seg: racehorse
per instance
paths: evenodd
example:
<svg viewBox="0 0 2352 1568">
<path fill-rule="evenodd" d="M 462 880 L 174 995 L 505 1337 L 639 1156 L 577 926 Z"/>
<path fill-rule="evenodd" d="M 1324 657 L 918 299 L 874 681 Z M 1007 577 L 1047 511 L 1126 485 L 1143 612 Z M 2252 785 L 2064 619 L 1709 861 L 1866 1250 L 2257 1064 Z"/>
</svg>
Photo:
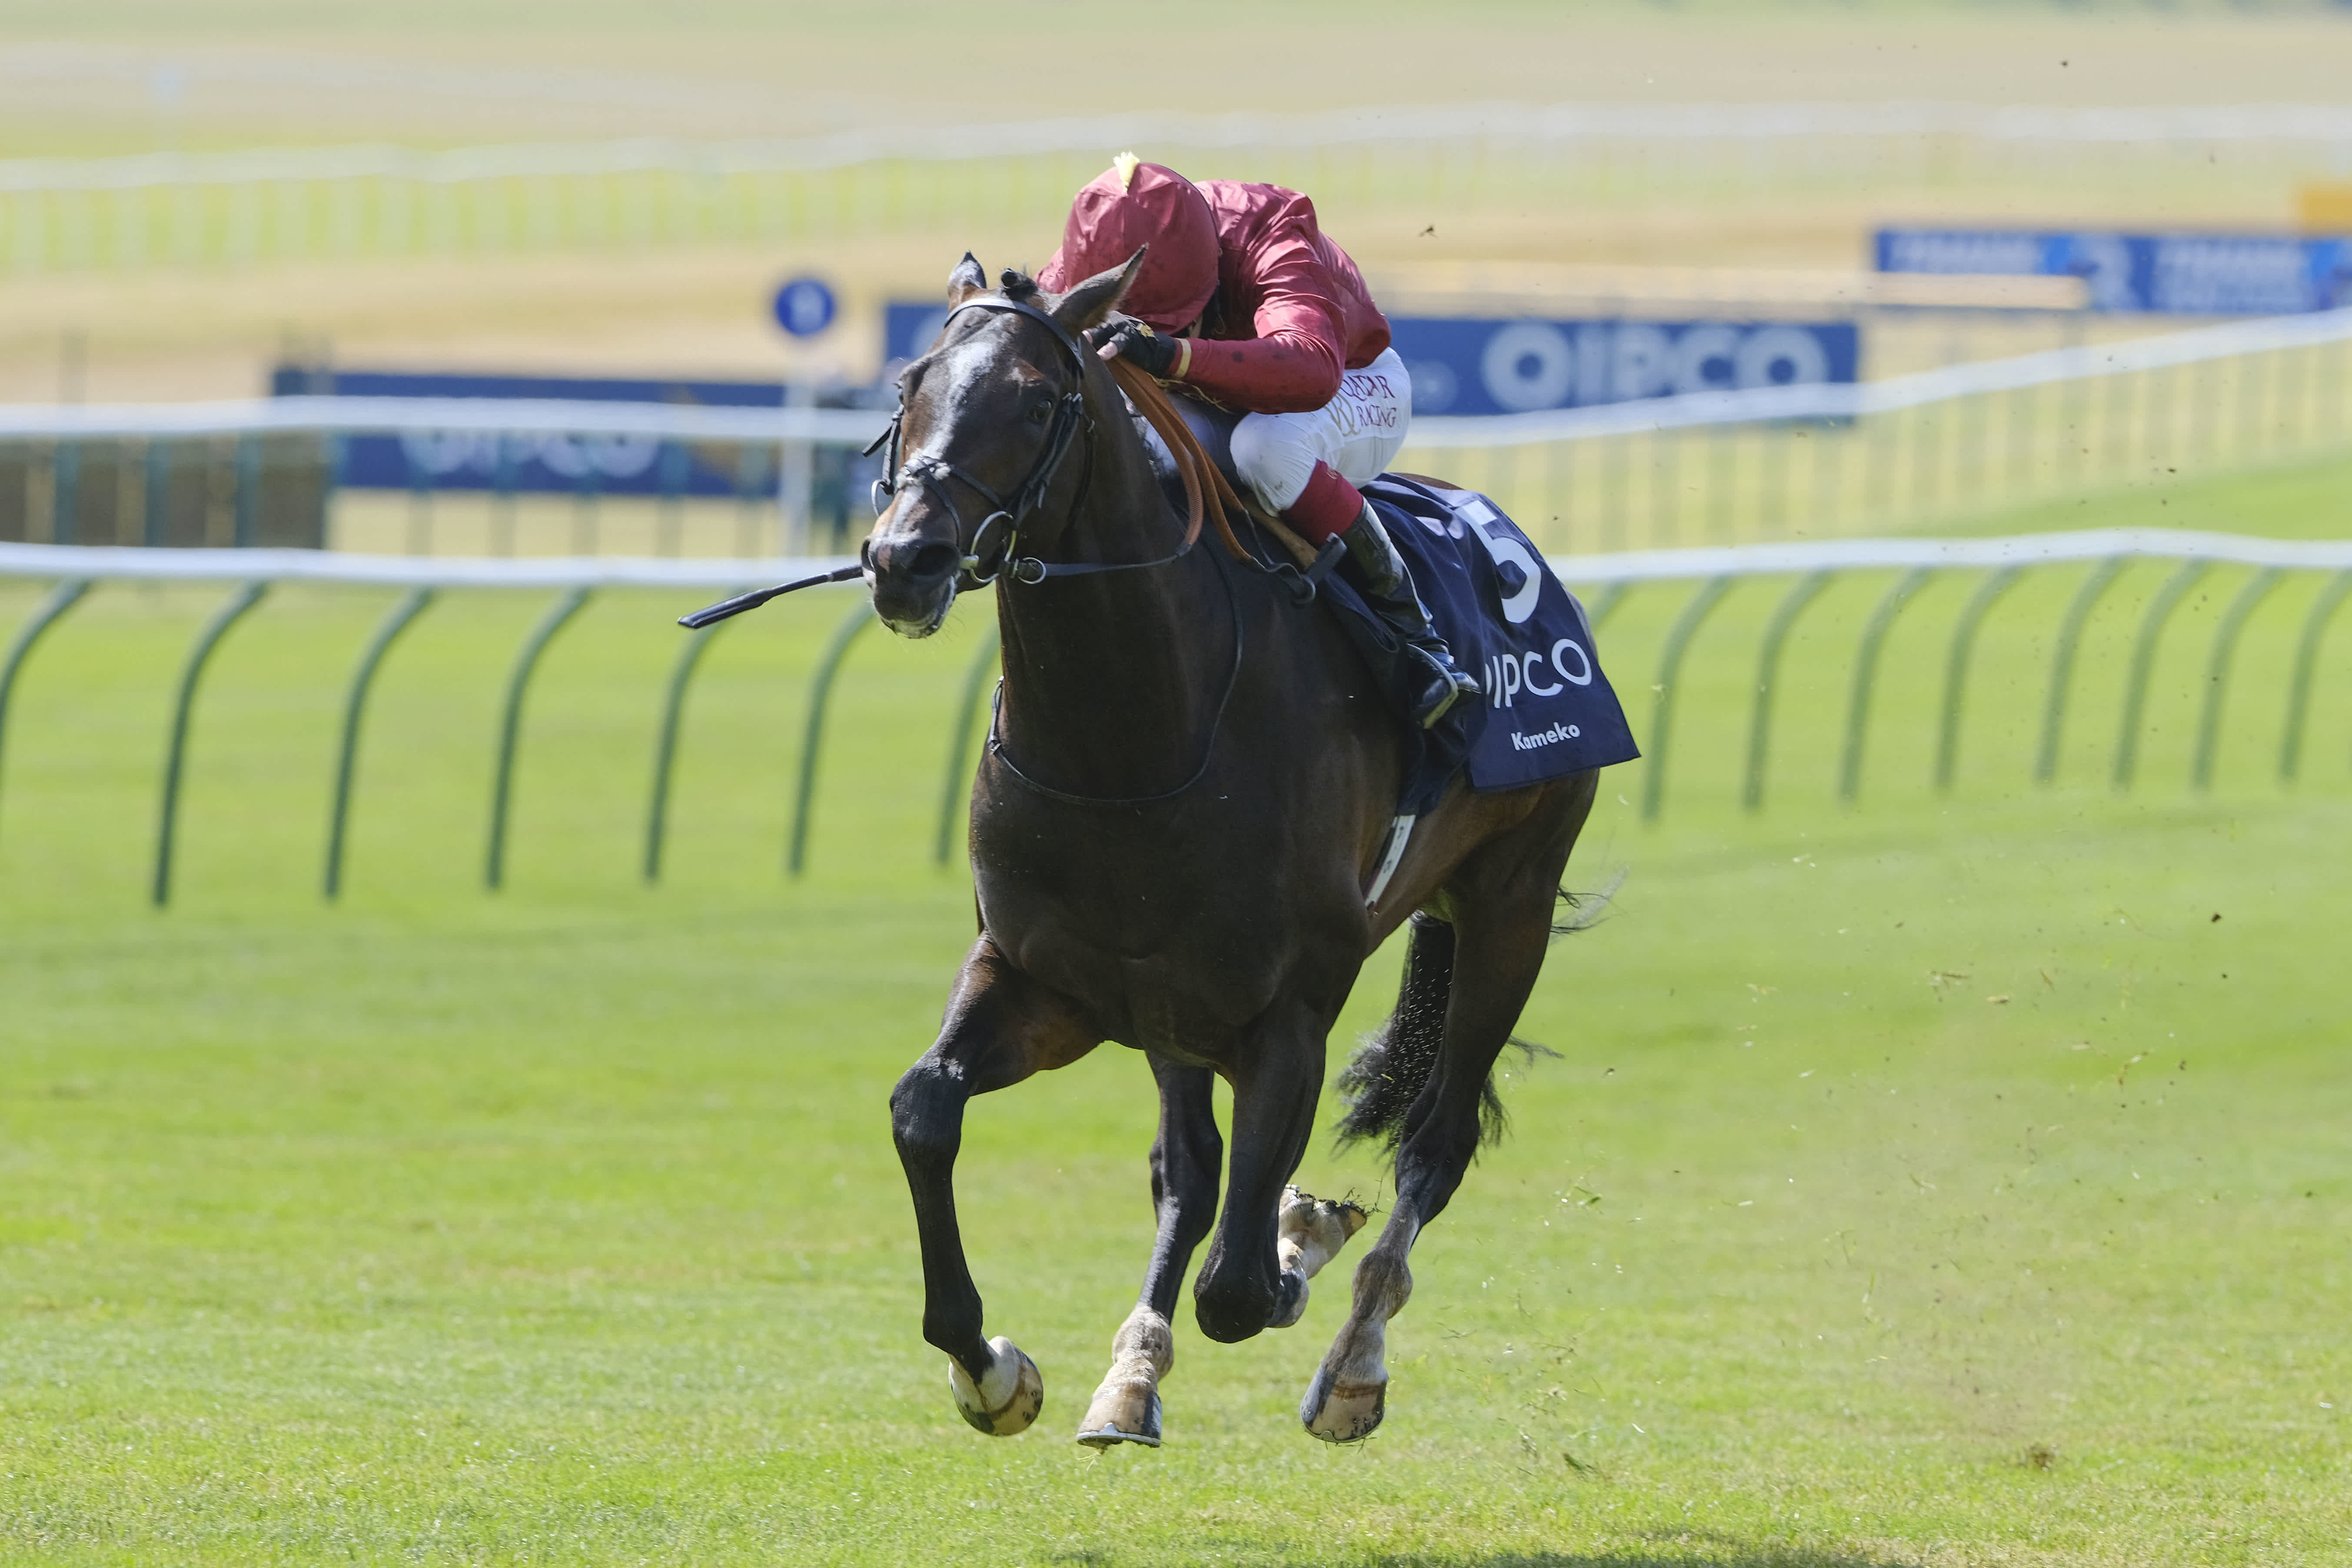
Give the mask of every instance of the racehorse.
<svg viewBox="0 0 2352 1568">
<path fill-rule="evenodd" d="M 1394 1146 L 1394 1206 L 1355 1274 L 1352 1310 L 1304 1394 L 1300 1420 L 1316 1437 L 1345 1443 L 1370 1434 L 1385 1410 L 1384 1326 L 1408 1301 L 1414 1238 L 1443 1211 L 1500 1114 L 1490 1075 L 1543 965 L 1561 873 L 1595 797 L 1594 772 L 1494 794 L 1454 784 L 1376 891 L 1400 790 L 1401 722 L 1333 615 L 1300 607 L 1297 582 L 1194 541 L 1114 375 L 1083 336 L 1118 306 L 1140 254 L 1055 296 L 1012 269 L 994 289 L 969 254 L 951 274 L 946 325 L 901 376 L 883 510 L 859 552 L 876 613 L 898 635 L 922 638 L 940 628 L 960 590 L 994 581 L 1003 677 L 971 800 L 970 840 L 980 931 L 953 984 L 940 1033 L 892 1092 L 893 1134 L 912 1193 L 925 1279 L 924 1339 L 948 1354 L 954 1401 L 971 1426 L 999 1436 L 1025 1430 L 1043 1406 L 1038 1368 L 1005 1337 L 987 1338 L 954 1205 L 953 1170 L 968 1100 L 1076 1061 L 1108 1038 L 1145 1053 L 1160 1098 L 1150 1168 L 1158 1233 L 1136 1308 L 1113 1336 L 1113 1364 L 1079 1427 L 1080 1442 L 1158 1444 L 1180 1286 L 1195 1249 L 1211 1241 L 1192 1292 L 1202 1333 L 1228 1343 L 1299 1321 L 1312 1276 L 1365 1220 L 1360 1208 L 1314 1200 L 1288 1186 L 1314 1128 L 1329 1033 L 1367 956 L 1408 919 L 1412 931 L 1396 1011 L 1344 1076 L 1343 1136 L 1388 1138 Z M 1221 1214 L 1213 1074 L 1232 1089 L 1230 1176 Z"/>
</svg>

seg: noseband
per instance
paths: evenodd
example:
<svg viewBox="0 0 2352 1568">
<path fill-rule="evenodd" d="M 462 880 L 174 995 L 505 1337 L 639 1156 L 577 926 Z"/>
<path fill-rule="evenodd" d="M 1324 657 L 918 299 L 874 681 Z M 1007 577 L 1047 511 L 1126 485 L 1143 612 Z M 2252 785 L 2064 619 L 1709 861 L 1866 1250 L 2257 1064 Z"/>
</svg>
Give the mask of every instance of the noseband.
<svg viewBox="0 0 2352 1568">
<path fill-rule="evenodd" d="M 1008 574 L 1013 581 L 1034 584 L 1051 578 L 1156 567 L 1181 558 L 1193 545 L 1190 537 L 1172 553 L 1152 561 L 1120 563 L 1055 563 L 1016 555 L 1020 530 L 1051 487 L 1083 423 L 1087 426 L 1087 462 L 1073 509 L 1083 500 L 1093 466 L 1092 426 L 1087 416 L 1084 386 L 1087 355 L 1080 341 L 1049 313 L 1022 300 L 993 295 L 970 300 L 950 310 L 947 324 L 969 310 L 1001 311 L 1024 315 L 1044 325 L 1070 359 L 1077 384 L 1057 399 L 1045 449 L 1010 500 L 958 465 L 927 451 L 900 465 L 904 405 L 894 414 L 887 429 L 866 451 L 886 450 L 886 477 L 874 481 L 874 501 L 877 514 L 904 486 L 928 489 L 948 510 L 961 540 L 963 530 L 961 513 L 943 481 L 952 478 L 979 494 L 992 508 L 973 532 L 970 552 L 961 557 L 961 571 L 976 584 L 987 584 Z"/>
</svg>

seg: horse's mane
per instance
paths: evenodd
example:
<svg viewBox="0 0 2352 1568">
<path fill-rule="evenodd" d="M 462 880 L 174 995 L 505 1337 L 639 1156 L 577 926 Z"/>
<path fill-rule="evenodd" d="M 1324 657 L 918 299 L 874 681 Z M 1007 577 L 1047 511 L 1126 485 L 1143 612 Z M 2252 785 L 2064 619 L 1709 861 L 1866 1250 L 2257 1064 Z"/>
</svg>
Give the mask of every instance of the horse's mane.
<svg viewBox="0 0 2352 1568">
<path fill-rule="evenodd" d="M 1033 277 L 1020 268 L 1007 268 L 1001 272 L 1000 282 L 1001 291 L 1006 298 L 1028 303 L 1042 292 L 1041 287 Z"/>
</svg>

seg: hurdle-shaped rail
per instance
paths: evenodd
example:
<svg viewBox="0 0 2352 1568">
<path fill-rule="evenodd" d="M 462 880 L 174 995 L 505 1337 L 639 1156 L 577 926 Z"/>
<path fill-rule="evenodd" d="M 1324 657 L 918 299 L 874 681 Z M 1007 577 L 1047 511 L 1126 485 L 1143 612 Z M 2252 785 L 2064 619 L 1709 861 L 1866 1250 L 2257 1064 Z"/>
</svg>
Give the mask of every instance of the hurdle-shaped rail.
<svg viewBox="0 0 2352 1568">
<path fill-rule="evenodd" d="M 1562 580 L 1592 595 L 1591 618 L 1597 631 L 1635 589 L 1696 583 L 1663 641 L 1646 734 L 1643 816 L 1654 820 L 1664 809 L 1683 665 L 1704 623 L 1742 578 L 1795 577 L 1768 622 L 1759 651 L 1741 800 L 1752 811 L 1764 802 L 1772 700 L 1784 646 L 1798 620 L 1838 573 L 1890 569 L 1901 574 L 1876 603 L 1859 641 L 1844 721 L 1836 795 L 1849 805 L 1860 796 L 1879 652 L 1899 616 L 1937 573 L 1986 573 L 1954 622 L 1946 665 L 1932 783 L 1948 791 L 1955 777 L 1970 656 L 1984 616 L 2031 569 L 2074 564 L 2091 567 L 2059 623 L 2033 772 L 2038 783 L 2054 779 L 2079 638 L 2095 607 L 2127 565 L 2137 559 L 2177 563 L 2141 614 L 2127 673 L 2111 783 L 2132 788 L 2151 668 L 2172 611 L 2206 572 L 2224 564 L 2256 568 L 2217 624 L 2200 706 L 2190 784 L 2210 790 L 2232 657 L 2245 624 L 2289 572 L 2330 573 L 2305 616 L 2296 646 L 2276 771 L 2283 784 L 2296 781 L 2324 637 L 2352 588 L 2352 542 L 2303 542 L 2148 529 L 1990 539 L 1846 541 L 1553 558 Z M 348 687 L 332 782 L 322 891 L 339 896 L 367 696 L 392 646 L 439 593 L 469 587 L 549 588 L 557 595 L 519 649 L 501 703 L 484 868 L 486 888 L 502 887 L 525 699 L 545 647 L 598 588 L 675 588 L 683 598 L 838 567 L 845 561 L 569 559 L 500 561 L 356 556 L 302 551 L 110 549 L 0 543 L 0 576 L 56 582 L 0 656 L 0 745 L 12 695 L 32 647 L 101 582 L 217 581 L 236 584 L 192 644 L 170 710 L 151 896 L 158 906 L 169 902 L 180 794 L 201 675 L 219 644 L 278 582 L 331 583 L 409 588 L 366 643 Z M 873 616 L 859 597 L 832 634 L 812 674 L 785 857 L 789 876 L 805 872 L 829 699 L 853 643 Z M 656 734 L 641 874 L 659 879 L 673 771 L 688 694 L 716 626 L 684 637 L 666 689 Z M 949 742 L 933 855 L 946 864 L 971 763 L 973 736 L 997 644 L 987 635 L 962 673 Z"/>
</svg>

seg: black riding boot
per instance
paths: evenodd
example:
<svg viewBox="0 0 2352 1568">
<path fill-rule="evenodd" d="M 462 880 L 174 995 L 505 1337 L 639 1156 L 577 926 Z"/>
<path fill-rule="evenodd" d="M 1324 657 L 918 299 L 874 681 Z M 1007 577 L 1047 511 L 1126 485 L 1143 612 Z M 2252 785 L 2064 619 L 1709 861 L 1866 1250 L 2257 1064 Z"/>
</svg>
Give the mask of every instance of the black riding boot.
<svg viewBox="0 0 2352 1568">
<path fill-rule="evenodd" d="M 1338 535 L 1345 546 L 1351 576 L 1374 609 L 1401 635 L 1403 657 L 1420 679 L 1411 689 L 1410 711 L 1415 721 L 1425 728 L 1434 724 L 1463 697 L 1479 694 L 1480 685 L 1455 664 L 1447 645 L 1435 632 L 1404 563 L 1368 501 L 1355 522 Z"/>
</svg>

